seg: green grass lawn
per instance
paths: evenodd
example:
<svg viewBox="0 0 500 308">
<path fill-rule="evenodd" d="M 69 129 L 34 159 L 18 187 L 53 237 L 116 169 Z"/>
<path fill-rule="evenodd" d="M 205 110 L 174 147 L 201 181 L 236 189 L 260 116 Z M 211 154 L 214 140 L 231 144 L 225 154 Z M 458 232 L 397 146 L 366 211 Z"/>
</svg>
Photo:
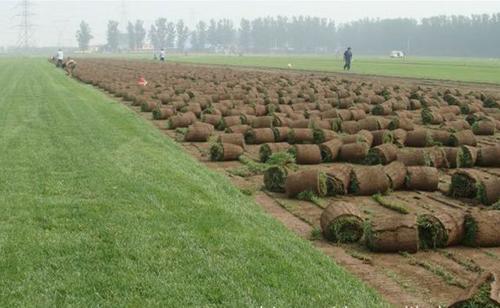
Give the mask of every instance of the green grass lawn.
<svg viewBox="0 0 500 308">
<path fill-rule="evenodd" d="M 183 152 L 180 147 L 129 109 L 93 89 L 69 79 L 44 60 L 17 60 L 2 58 L 0 62 L 0 251 L 0 306 L 171 306 L 260 306 L 269 307 L 314 306 L 319 307 L 348 305 L 353 307 L 385 305 L 377 294 L 263 212 L 250 198 L 243 195 L 221 175 L 212 172 Z"/>
<path fill-rule="evenodd" d="M 354 57 L 351 73 L 389 76 L 423 78 L 471 82 L 500 83 L 500 59 L 477 59 L 455 58 L 421 58 L 391 59 L 387 57 Z M 197 63 L 275 68 L 287 69 L 290 62 L 293 69 L 332 72 L 343 72 L 343 63 L 341 58 L 333 56 L 260 56 L 250 55 L 240 56 L 192 55 L 185 56 L 173 55 L 169 57 L 170 61 Z"/>
</svg>

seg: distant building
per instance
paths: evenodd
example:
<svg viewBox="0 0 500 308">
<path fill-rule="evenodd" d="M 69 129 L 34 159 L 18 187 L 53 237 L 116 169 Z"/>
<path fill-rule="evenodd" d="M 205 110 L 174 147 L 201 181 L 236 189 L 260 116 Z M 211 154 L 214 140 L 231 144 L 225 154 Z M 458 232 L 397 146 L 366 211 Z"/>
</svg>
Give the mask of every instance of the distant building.
<svg viewBox="0 0 500 308">
<path fill-rule="evenodd" d="M 405 56 L 403 51 L 401 51 L 393 50 L 392 52 L 391 50 L 390 57 L 393 58 L 404 58 Z"/>
</svg>

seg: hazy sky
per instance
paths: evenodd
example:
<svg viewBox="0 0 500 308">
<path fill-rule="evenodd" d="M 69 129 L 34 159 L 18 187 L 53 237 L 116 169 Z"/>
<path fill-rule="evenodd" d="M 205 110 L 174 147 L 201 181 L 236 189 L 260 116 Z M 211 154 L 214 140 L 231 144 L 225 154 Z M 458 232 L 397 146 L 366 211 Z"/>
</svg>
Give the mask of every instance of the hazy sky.
<svg viewBox="0 0 500 308">
<path fill-rule="evenodd" d="M 32 0 L 32 21 L 34 25 L 35 41 L 36 46 L 76 46 L 75 33 L 81 20 L 87 21 L 91 26 L 95 38 L 90 44 L 96 44 L 105 43 L 106 22 L 111 19 L 119 21 L 140 19 L 145 20 L 147 28 L 157 17 L 165 17 L 171 20 L 184 19 L 190 26 L 201 20 L 208 20 L 212 18 L 230 18 L 237 22 L 243 17 L 250 18 L 265 16 L 283 15 L 287 16 L 308 15 L 329 18 L 341 23 L 366 17 L 379 18 L 411 17 L 419 19 L 425 17 L 437 15 L 464 15 L 500 12 L 500 1 L 285 1 L 252 1 L 244 0 L 222 1 L 171 1 L 167 0 L 147 1 L 132 0 L 116 1 L 94 1 L 60 0 L 55 1 L 39 0 Z M 21 22 L 18 15 L 20 13 L 19 0 L 0 0 L 0 46 L 16 45 L 19 29 L 15 26 Z"/>
</svg>

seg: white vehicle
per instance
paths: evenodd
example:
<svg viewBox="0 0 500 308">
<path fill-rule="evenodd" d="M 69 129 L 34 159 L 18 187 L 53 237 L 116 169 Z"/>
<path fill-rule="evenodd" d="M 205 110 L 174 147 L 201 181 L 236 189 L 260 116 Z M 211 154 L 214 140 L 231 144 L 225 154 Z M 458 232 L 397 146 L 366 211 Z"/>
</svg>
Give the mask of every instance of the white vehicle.
<svg viewBox="0 0 500 308">
<path fill-rule="evenodd" d="M 390 56 L 392 58 L 404 58 L 404 56 L 405 56 L 403 51 L 399 51 L 395 50 L 393 51 L 391 51 Z"/>
</svg>

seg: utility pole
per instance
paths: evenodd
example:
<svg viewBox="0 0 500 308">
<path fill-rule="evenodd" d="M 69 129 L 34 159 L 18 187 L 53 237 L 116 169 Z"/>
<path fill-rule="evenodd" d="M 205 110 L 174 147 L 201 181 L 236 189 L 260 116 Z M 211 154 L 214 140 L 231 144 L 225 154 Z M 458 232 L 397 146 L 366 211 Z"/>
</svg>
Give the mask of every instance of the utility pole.
<svg viewBox="0 0 500 308">
<path fill-rule="evenodd" d="M 16 16 L 20 17 L 20 23 L 18 26 L 19 30 L 18 41 L 18 47 L 26 50 L 33 46 L 33 25 L 31 22 L 31 18 L 33 15 L 31 6 L 32 6 L 31 0 L 20 0 L 18 6 L 21 12 Z"/>
</svg>

